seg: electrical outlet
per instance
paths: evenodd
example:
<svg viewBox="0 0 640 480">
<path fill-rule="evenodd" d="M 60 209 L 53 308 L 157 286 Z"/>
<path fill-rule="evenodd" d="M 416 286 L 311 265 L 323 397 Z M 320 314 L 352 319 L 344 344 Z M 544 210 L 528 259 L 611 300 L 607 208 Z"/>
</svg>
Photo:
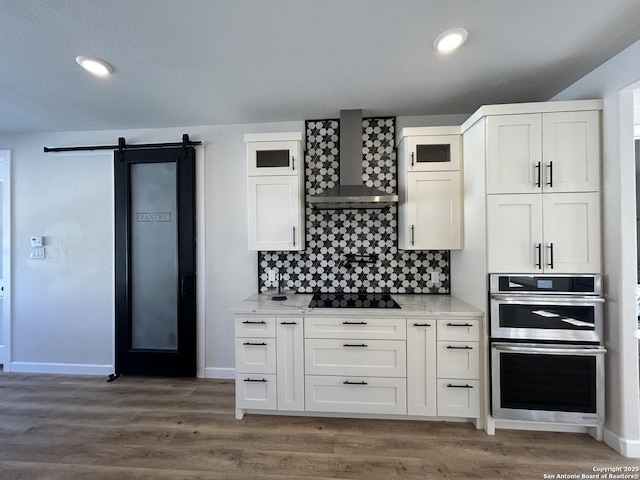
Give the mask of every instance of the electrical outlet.
<svg viewBox="0 0 640 480">
<path fill-rule="evenodd" d="M 276 280 L 276 271 L 275 269 L 272 269 L 268 270 L 268 281 L 271 282 L 275 282 Z"/>
<path fill-rule="evenodd" d="M 430 281 L 433 283 L 437 283 L 440 281 L 438 272 L 431 272 L 430 277 Z"/>
<path fill-rule="evenodd" d="M 42 236 L 32 236 L 30 239 L 30 240 L 31 247 L 42 247 L 43 245 L 43 243 Z"/>
</svg>

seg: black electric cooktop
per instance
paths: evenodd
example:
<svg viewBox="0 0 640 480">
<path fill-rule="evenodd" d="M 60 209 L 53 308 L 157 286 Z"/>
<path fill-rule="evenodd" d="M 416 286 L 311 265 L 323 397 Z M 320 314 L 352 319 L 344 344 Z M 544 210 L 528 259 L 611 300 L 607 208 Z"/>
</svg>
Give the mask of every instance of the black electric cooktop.
<svg viewBox="0 0 640 480">
<path fill-rule="evenodd" d="M 399 304 L 392 298 L 390 294 L 366 293 L 315 293 L 309 305 L 309 308 L 396 308 L 401 308 Z"/>
</svg>

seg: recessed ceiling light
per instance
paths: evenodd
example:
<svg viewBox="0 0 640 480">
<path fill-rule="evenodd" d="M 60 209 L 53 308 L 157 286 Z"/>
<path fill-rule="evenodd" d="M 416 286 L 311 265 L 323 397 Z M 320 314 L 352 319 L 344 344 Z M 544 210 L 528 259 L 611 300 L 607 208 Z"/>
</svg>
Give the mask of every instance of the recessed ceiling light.
<svg viewBox="0 0 640 480">
<path fill-rule="evenodd" d="M 104 61 L 98 58 L 86 56 L 76 56 L 76 62 L 83 68 L 93 74 L 97 76 L 106 76 L 112 73 L 113 69 L 111 65 Z"/>
<path fill-rule="evenodd" d="M 455 29 L 450 29 L 442 33 L 435 38 L 433 45 L 434 50 L 444 52 L 452 51 L 462 45 L 467 40 L 468 32 L 463 28 L 453 28 Z"/>
</svg>

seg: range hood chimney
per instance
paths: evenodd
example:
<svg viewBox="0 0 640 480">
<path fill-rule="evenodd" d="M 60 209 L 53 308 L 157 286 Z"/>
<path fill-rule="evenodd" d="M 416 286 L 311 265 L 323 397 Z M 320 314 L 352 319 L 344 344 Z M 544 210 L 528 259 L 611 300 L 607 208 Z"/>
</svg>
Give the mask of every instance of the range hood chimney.
<svg viewBox="0 0 640 480">
<path fill-rule="evenodd" d="M 372 187 L 368 187 L 363 184 L 362 169 L 362 110 L 341 110 L 340 115 L 340 185 L 329 189 L 307 199 L 311 206 L 316 209 L 365 209 L 370 208 L 381 209 L 398 202 L 398 196 Z"/>
</svg>

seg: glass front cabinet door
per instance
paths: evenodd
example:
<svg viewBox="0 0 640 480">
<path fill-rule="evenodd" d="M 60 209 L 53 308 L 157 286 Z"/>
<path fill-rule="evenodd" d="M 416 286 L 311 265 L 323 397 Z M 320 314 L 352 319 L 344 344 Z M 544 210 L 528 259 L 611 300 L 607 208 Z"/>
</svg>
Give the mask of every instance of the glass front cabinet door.
<svg viewBox="0 0 640 480">
<path fill-rule="evenodd" d="M 459 127 L 407 127 L 402 129 L 398 150 L 399 155 L 404 156 L 407 171 L 451 171 L 460 169 L 461 159 L 461 136 Z"/>
<path fill-rule="evenodd" d="M 303 169 L 302 152 L 302 132 L 289 132 L 283 133 L 245 134 L 245 141 L 247 146 L 248 176 L 283 175 L 299 175 Z"/>
</svg>

